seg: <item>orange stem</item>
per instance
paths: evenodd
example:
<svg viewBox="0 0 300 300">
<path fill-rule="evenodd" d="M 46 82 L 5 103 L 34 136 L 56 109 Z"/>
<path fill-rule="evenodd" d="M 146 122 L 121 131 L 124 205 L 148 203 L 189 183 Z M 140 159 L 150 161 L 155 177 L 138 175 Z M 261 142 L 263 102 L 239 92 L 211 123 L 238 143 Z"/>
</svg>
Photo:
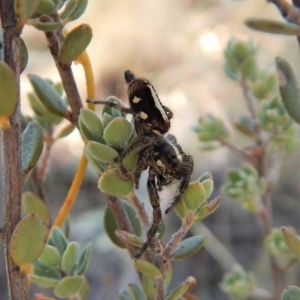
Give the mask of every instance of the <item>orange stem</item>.
<svg viewBox="0 0 300 300">
<path fill-rule="evenodd" d="M 85 174 L 87 163 L 86 157 L 82 153 L 73 181 L 66 198 L 55 220 L 54 221 L 53 226 L 61 227 L 68 215 L 74 203 L 78 193 Z M 96 93 L 95 82 L 92 68 L 90 60 L 88 55 L 86 51 L 85 51 L 77 57 L 75 62 L 82 64 L 84 71 L 86 80 L 87 94 L 88 98 L 94 99 Z M 94 104 L 89 103 L 88 106 L 90 109 L 94 110 Z"/>
</svg>

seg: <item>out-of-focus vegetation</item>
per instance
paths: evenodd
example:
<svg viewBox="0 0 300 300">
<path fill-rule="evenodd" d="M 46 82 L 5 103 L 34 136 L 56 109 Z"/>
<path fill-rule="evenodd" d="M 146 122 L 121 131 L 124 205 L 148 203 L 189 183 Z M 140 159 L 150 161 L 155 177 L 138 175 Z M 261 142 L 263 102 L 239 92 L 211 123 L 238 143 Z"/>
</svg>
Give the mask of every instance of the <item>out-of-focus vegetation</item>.
<svg viewBox="0 0 300 300">
<path fill-rule="evenodd" d="M 66 25 L 69 32 L 80 23 L 87 23 L 93 31 L 93 37 L 87 49 L 96 75 L 97 99 L 103 99 L 112 94 L 127 102 L 123 73 L 128 69 L 149 79 L 154 85 L 163 103 L 174 111 L 171 132 L 175 135 L 185 151 L 194 157 L 195 164 L 193 180 L 206 171 L 212 172 L 215 186 L 213 196 L 220 194 L 219 189 L 226 181 L 226 168 L 234 167 L 227 175 L 228 180 L 223 189 L 226 195 L 217 211 L 203 222 L 213 234 L 207 241 L 207 247 L 186 260 L 173 263 L 173 289 L 191 274 L 198 281 L 192 292 L 202 299 L 226 300 L 225 291 L 234 299 L 245 299 L 254 293 L 260 299 L 271 299 L 261 288 L 272 291 L 268 262 L 262 241 L 265 234 L 253 213 L 260 213 L 260 196 L 268 192 L 265 178 L 249 165 L 241 166 L 234 149 L 217 146 L 228 145 L 229 137 L 233 143 L 247 150 L 252 149 L 251 135 L 255 134 L 255 120 L 244 118 L 248 111 L 242 89 L 232 79 L 237 79 L 235 72 L 240 71 L 245 80 L 252 79 L 252 92 L 259 103 L 260 111 L 258 117 L 261 126 L 265 133 L 272 135 L 270 148 L 284 152 L 296 151 L 288 156 L 283 156 L 280 175 L 273 191 L 272 201 L 273 226 L 292 226 L 299 230 L 298 216 L 299 212 L 297 177 L 298 165 L 296 145 L 297 130 L 295 124 L 289 119 L 279 97 L 274 97 L 274 90 L 278 91 L 271 78 L 275 71 L 275 56 L 286 57 L 298 75 L 298 46 L 295 37 L 273 35 L 255 32 L 244 26 L 244 19 L 251 17 L 272 18 L 280 20 L 279 14 L 273 6 L 261 0 L 232 2 L 184 0 L 149 1 L 89 1 L 87 9 L 81 18 Z M 55 137 L 68 137 L 54 144 L 49 155 L 49 171 L 45 178 L 45 188 L 52 219 L 56 216 L 72 180 L 73 174 L 84 145 L 77 130 L 70 134 L 74 127 L 66 125 L 60 116 L 46 113 L 38 105 L 27 75 L 36 74 L 43 78 L 50 78 L 49 86 L 56 91 L 63 102 L 59 109 L 64 108 L 65 96 L 59 83 L 60 79 L 48 48 L 44 34 L 29 26 L 25 26 L 22 36 L 30 54 L 27 66 L 21 77 L 22 110 L 27 114 L 33 115 L 31 107 L 35 107 L 38 121 L 50 132 L 55 124 Z M 139 281 L 129 258 L 108 239 L 103 226 L 105 200 L 96 187 L 98 176 L 93 169 L 89 168 L 70 218 L 70 232 L 71 238 L 85 245 L 92 240 L 94 247 L 92 261 L 86 275 L 91 288 L 89 299 L 116 299 L 116 291 L 127 290 L 130 282 Z M 233 48 L 228 42 L 233 37 L 232 41 L 253 41 L 253 45 L 248 44 L 251 51 L 242 60 L 255 55 L 255 65 L 265 72 L 253 76 L 251 62 L 238 71 L 231 64 Z M 272 257 L 279 254 L 280 262 L 279 267 L 285 268 L 295 261 L 287 248 L 279 231 L 275 229 L 265 240 L 265 246 Z M 84 75 L 80 64 L 72 67 L 82 99 L 86 98 Z M 180 219 L 173 213 L 163 217 L 167 225 L 167 239 L 179 226 Z M 218 148 L 214 151 L 202 151 L 193 130 L 201 116 L 197 131 L 202 142 L 218 141 L 202 147 L 207 149 Z M 149 209 L 144 176 L 138 194 Z M 168 189 L 161 193 L 162 207 L 168 207 L 172 194 Z M 294 245 L 293 240 L 294 231 L 289 229 L 285 232 L 285 239 Z M 200 226 L 194 228 L 191 234 L 205 234 L 204 229 Z M 0 289 L 5 299 L 5 280 L 0 280 Z M 240 133 L 235 134 L 229 125 L 233 120 Z M 80 247 L 73 242 L 67 242 L 71 249 Z M 74 270 L 68 269 L 69 274 L 75 275 L 76 258 L 74 260 Z M 278 170 L 274 168 L 270 175 L 273 181 L 274 172 L 278 178 Z M 139 287 L 131 286 L 128 290 L 134 294 Z M 33 189 L 29 180 L 25 189 Z M 233 261 L 240 265 L 231 270 Z M 5 278 L 3 267 L 0 271 L 1 278 Z M 220 241 L 225 247 L 218 249 Z M 255 273 L 256 283 L 254 277 L 249 272 Z M 296 266 L 292 272 L 297 273 Z M 224 71 L 225 62 L 227 76 Z"/>
</svg>

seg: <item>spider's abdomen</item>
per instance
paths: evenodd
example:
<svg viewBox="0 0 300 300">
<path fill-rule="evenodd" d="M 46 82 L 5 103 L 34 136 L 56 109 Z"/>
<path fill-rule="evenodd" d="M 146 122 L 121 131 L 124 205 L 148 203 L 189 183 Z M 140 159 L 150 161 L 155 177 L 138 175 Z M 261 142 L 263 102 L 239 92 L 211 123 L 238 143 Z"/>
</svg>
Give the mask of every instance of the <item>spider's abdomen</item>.
<svg viewBox="0 0 300 300">
<path fill-rule="evenodd" d="M 138 125 L 143 127 L 143 134 L 156 135 L 163 135 L 169 131 L 170 127 L 170 120 L 173 115 L 171 111 L 167 108 L 163 106 L 155 90 L 151 83 L 146 79 L 139 77 L 135 77 L 135 75 L 129 71 L 125 71 L 125 79 L 128 86 L 128 94 L 130 106 L 136 114 L 138 118 L 137 122 L 139 123 Z"/>
</svg>

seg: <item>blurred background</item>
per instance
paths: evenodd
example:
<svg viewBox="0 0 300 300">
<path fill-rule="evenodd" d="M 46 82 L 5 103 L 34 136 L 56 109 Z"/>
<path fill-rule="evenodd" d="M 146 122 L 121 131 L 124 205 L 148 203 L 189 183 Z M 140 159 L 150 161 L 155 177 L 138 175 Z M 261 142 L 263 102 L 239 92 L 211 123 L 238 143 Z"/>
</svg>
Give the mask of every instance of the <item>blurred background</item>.
<svg viewBox="0 0 300 300">
<path fill-rule="evenodd" d="M 128 69 L 150 80 L 158 93 L 162 102 L 174 112 L 171 131 L 177 138 L 183 149 L 194 157 L 195 164 L 193 181 L 206 171 L 212 172 L 216 186 L 212 197 L 221 194 L 220 188 L 224 181 L 226 168 L 240 166 L 240 161 L 224 148 L 210 152 L 201 151 L 199 142 L 192 128 L 197 125 L 199 117 L 209 113 L 219 116 L 228 123 L 247 113 L 245 104 L 240 87 L 226 76 L 223 70 L 223 52 L 230 38 L 251 39 L 259 46 L 259 60 L 264 67 L 273 69 L 275 56 L 284 56 L 299 71 L 299 51 L 296 38 L 252 32 L 242 22 L 247 17 L 263 17 L 281 19 L 276 7 L 262 0 L 240 1 L 218 0 L 160 0 L 145 1 L 123 0 L 98 0 L 89 2 L 86 12 L 79 20 L 67 25 L 69 30 L 81 23 L 88 23 L 93 30 L 93 39 L 87 50 L 92 61 L 97 87 L 97 97 L 101 99 L 114 94 L 127 102 L 124 71 Z M 93 259 L 86 276 L 91 286 L 90 300 L 116 299 L 116 291 L 127 289 L 127 285 L 138 280 L 126 251 L 116 248 L 107 237 L 103 229 L 102 221 L 105 197 L 97 188 L 98 175 L 92 168 L 88 168 L 82 188 L 70 216 L 71 238 L 83 245 L 92 240 L 94 247 Z M 216 212 L 204 221 L 205 225 L 247 271 L 253 271 L 261 281 L 258 286 L 269 287 L 267 260 L 263 259 L 261 226 L 252 214 L 245 212 L 231 200 L 223 196 L 221 205 Z M 213 256 L 209 248 L 204 248 L 191 258 L 174 264 L 173 286 L 191 275 L 197 279 L 197 285 L 194 292 L 200 299 L 219 300 L 228 299 L 218 287 L 228 265 L 226 253 L 220 248 L 220 258 Z M 70 136 L 56 143 L 52 150 L 47 179 L 47 199 L 54 219 L 71 183 L 84 144 L 77 132 L 73 132 Z M 299 233 L 299 206 L 297 202 L 300 190 L 297 180 L 299 167 L 299 151 L 285 160 L 279 186 L 274 195 L 274 225 L 295 226 Z M 60 80 L 45 40 L 44 34 L 27 25 L 22 35 L 29 52 L 29 63 L 22 75 L 22 106 L 25 113 L 31 115 L 26 94 L 32 90 L 26 75 L 34 73 L 55 82 Z M 86 96 L 84 75 L 81 66 L 74 65 L 73 69 L 83 102 Z M 175 213 L 163 217 L 168 226 L 167 239 L 181 225 Z M 0 256 L 0 299 L 7 299 L 3 252 Z M 138 195 L 148 205 L 144 174 Z M 170 195 L 163 193 L 162 208 L 169 205 Z M 193 233 L 206 235 L 200 225 Z M 237 141 L 244 143 L 239 136 L 233 136 Z"/>
</svg>

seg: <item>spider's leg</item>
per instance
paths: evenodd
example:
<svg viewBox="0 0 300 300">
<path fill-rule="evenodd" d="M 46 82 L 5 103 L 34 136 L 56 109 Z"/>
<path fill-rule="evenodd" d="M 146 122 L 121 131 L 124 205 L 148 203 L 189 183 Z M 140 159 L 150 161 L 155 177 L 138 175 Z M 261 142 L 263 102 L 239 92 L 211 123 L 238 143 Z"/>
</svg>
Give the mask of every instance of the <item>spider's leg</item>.
<svg viewBox="0 0 300 300">
<path fill-rule="evenodd" d="M 139 156 L 134 174 L 134 176 L 135 188 L 138 189 L 139 187 L 139 182 L 141 175 L 142 171 L 146 169 L 148 166 L 149 156 L 149 152 L 150 148 L 146 148 L 139 153 Z"/>
<path fill-rule="evenodd" d="M 179 188 L 179 192 L 178 194 L 173 201 L 170 207 L 167 208 L 165 212 L 166 214 L 170 212 L 177 203 L 179 202 L 188 186 L 191 176 L 193 169 L 193 165 L 194 165 L 193 161 L 192 156 L 184 154 L 183 153 L 182 166 L 182 177 Z"/>
<path fill-rule="evenodd" d="M 103 100 L 99 100 L 87 99 L 86 102 L 96 104 L 101 104 L 109 106 L 127 114 L 131 114 L 135 115 L 135 113 L 131 108 L 125 107 L 116 103 L 115 103 L 111 101 Z"/>
<path fill-rule="evenodd" d="M 140 250 L 136 255 L 135 257 L 138 258 L 141 256 L 151 243 L 157 232 L 160 223 L 162 219 L 162 216 L 160 206 L 158 193 L 156 187 L 155 180 L 156 174 L 154 169 L 150 166 L 149 171 L 149 175 L 147 183 L 147 188 L 150 200 L 151 205 L 153 209 L 153 218 L 152 223 L 148 231 L 147 235 L 147 239 L 145 243 L 143 245 Z"/>
</svg>

